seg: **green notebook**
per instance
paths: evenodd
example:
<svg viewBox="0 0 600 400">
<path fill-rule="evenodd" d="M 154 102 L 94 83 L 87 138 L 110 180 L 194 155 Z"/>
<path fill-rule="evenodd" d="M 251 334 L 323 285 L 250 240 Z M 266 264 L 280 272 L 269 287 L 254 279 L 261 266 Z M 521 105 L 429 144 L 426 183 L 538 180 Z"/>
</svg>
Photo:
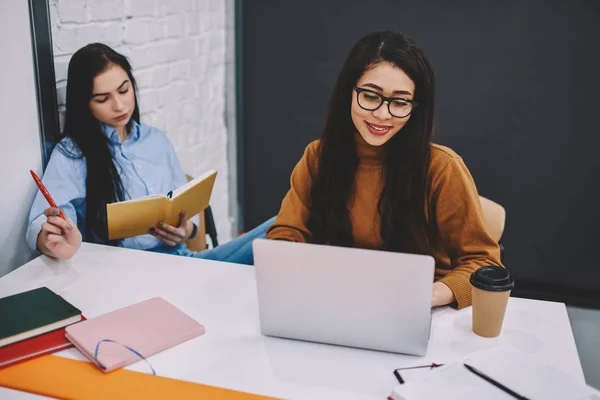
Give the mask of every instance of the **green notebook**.
<svg viewBox="0 0 600 400">
<path fill-rule="evenodd" d="M 33 290 L 6 297 L 0 299 L 0 347 L 1 347 L 70 325 L 81 320 L 81 311 L 76 308 L 45 286 Z"/>
</svg>

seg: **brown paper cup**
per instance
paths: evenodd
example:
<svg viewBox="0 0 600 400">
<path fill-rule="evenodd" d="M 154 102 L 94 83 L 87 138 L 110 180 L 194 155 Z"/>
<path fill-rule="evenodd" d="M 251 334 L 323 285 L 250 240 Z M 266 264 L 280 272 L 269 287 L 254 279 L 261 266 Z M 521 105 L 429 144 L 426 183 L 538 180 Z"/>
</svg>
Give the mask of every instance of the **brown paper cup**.
<svg viewBox="0 0 600 400">
<path fill-rule="evenodd" d="M 511 291 L 498 292 L 486 291 L 472 286 L 472 326 L 473 332 L 480 336 L 489 338 L 496 337 L 500 334 L 509 297 Z"/>
</svg>

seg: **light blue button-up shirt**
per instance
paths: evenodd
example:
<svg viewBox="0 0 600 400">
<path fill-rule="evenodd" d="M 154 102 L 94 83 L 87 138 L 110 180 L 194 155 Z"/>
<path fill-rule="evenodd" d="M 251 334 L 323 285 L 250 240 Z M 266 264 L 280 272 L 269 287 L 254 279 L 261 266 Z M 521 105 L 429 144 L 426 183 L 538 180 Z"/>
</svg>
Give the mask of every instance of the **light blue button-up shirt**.
<svg viewBox="0 0 600 400">
<path fill-rule="evenodd" d="M 102 129 L 114 148 L 114 157 L 128 200 L 155 194 L 165 194 L 188 182 L 172 144 L 164 133 L 157 129 L 143 124 L 139 125 L 134 122 L 126 141 L 120 143 L 118 134 L 114 128 L 108 125 L 102 124 Z M 86 180 L 87 170 L 85 160 L 69 158 L 55 148 L 52 153 L 42 179 L 43 183 L 58 206 L 63 209 L 66 215 L 76 223 L 85 240 L 85 216 Z M 37 246 L 37 237 L 46 218 L 42 213 L 49 205 L 39 190 L 29 213 L 29 224 L 26 234 L 27 243 L 34 251 Z M 121 240 L 121 247 L 146 250 L 156 248 L 162 243 L 156 237 L 147 234 Z M 61 142 L 69 149 L 74 147 L 71 138 L 64 138 Z"/>
</svg>

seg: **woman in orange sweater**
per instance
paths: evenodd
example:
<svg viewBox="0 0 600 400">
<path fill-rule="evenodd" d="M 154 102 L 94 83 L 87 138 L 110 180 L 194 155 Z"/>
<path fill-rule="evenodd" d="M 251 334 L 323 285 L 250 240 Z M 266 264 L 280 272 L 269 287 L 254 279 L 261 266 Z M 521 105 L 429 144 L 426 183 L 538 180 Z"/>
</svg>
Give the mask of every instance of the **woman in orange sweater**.
<svg viewBox="0 0 600 400">
<path fill-rule="evenodd" d="M 402 252 L 428 254 L 436 259 L 435 280 L 432 289 L 432 306 L 452 304 L 459 308 L 471 305 L 470 274 L 481 266 L 492 265 L 501 266 L 499 245 L 486 231 L 476 186 L 461 157 L 450 149 L 431 142 L 434 126 L 435 76 L 423 52 L 412 39 L 402 34 L 387 31 L 368 34 L 352 48 L 341 70 L 331 97 L 322 139 L 309 144 L 291 176 L 291 187 L 283 201 L 278 217 L 267 233 L 267 239 L 273 239 Z"/>
</svg>

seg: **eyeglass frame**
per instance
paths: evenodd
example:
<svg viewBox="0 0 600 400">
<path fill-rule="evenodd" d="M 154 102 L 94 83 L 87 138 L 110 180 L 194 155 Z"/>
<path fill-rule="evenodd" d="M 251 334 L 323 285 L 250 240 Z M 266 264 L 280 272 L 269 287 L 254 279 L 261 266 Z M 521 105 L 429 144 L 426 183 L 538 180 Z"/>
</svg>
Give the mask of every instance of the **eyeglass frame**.
<svg viewBox="0 0 600 400">
<path fill-rule="evenodd" d="M 408 367 L 399 368 L 394 370 L 393 373 L 396 378 L 399 382 L 400 384 L 404 384 L 405 382 L 401 375 L 400 375 L 399 371 L 403 370 L 428 368 L 431 370 L 445 365 L 443 364 L 439 364 L 433 363 L 429 365 L 424 365 Z"/>
<path fill-rule="evenodd" d="M 414 110 L 419 104 L 418 102 L 398 97 L 392 97 L 394 98 L 387 97 L 375 91 L 369 89 L 361 88 L 355 85 L 353 89 L 357 95 L 357 103 L 362 110 L 371 111 L 375 111 L 379 109 L 386 101 L 389 114 L 396 118 L 405 118 L 412 114 Z M 361 105 L 359 99 L 359 95 L 363 92 L 367 92 L 372 93 L 377 96 L 381 99 L 380 105 L 371 110 L 366 108 Z M 411 109 L 409 113 L 402 117 L 392 114 L 391 109 L 391 103 L 395 100 L 400 100 L 407 103 L 411 104 Z"/>
</svg>

